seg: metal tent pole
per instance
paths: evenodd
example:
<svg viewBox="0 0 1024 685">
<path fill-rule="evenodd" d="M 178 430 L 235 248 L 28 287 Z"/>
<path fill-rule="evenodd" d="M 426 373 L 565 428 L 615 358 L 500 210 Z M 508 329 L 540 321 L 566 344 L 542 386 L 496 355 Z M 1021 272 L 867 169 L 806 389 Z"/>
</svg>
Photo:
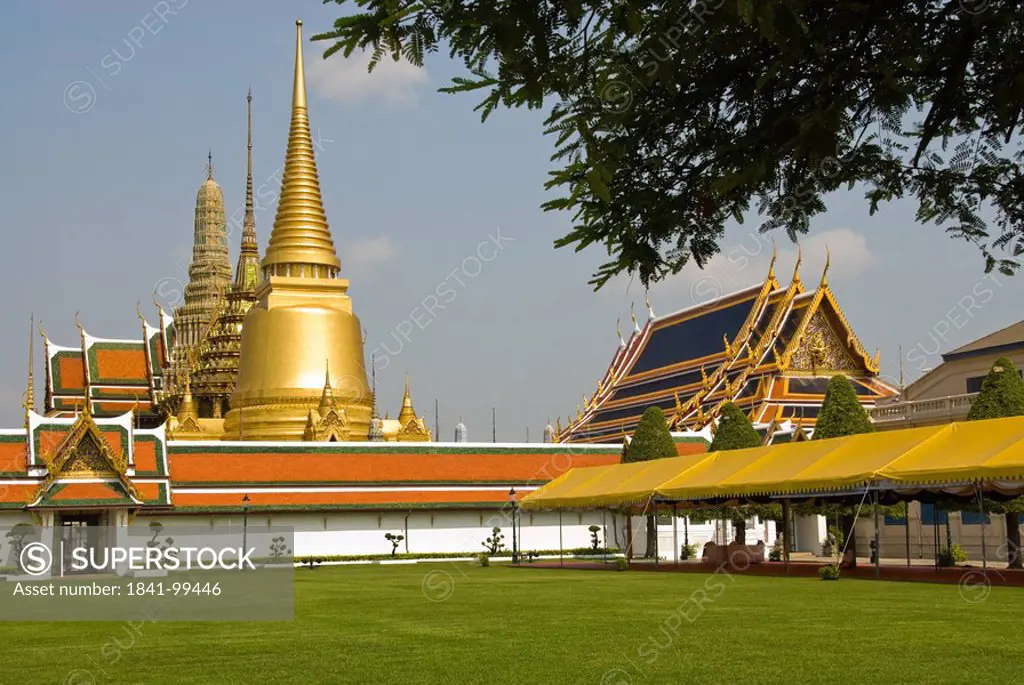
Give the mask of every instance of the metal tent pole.
<svg viewBox="0 0 1024 685">
<path fill-rule="evenodd" d="M 879 515 L 879 491 L 875 489 L 874 506 L 874 533 L 875 575 L 876 579 L 880 578 L 880 538 Z"/>
<path fill-rule="evenodd" d="M 986 529 L 986 517 L 983 496 L 983 491 L 980 484 L 976 485 L 976 490 L 979 503 L 979 508 L 981 516 L 981 525 L 982 537 L 981 541 L 982 549 L 982 559 L 983 569 L 987 569 Z"/>
<path fill-rule="evenodd" d="M 558 510 L 559 524 L 559 551 L 560 567 L 564 567 L 563 539 L 562 515 L 562 511 L 561 509 Z"/>
<path fill-rule="evenodd" d="M 906 564 L 908 568 L 911 566 L 910 535 L 909 516 L 910 506 L 911 502 L 904 502 L 905 506 L 905 528 L 906 550 Z"/>
<path fill-rule="evenodd" d="M 673 502 L 672 509 L 672 524 L 673 546 L 673 556 L 674 564 L 678 567 L 679 561 L 679 551 L 677 516 L 677 505 Z"/>
</svg>

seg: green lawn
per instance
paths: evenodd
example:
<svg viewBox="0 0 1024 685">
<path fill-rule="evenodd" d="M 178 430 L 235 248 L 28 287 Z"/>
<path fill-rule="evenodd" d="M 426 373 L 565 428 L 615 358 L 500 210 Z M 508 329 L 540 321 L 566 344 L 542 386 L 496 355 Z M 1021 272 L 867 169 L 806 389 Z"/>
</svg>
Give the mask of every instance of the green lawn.
<svg viewBox="0 0 1024 685">
<path fill-rule="evenodd" d="M 942 683 L 1017 682 L 1024 662 L 1024 634 L 1020 631 L 1024 589 L 994 588 L 984 602 L 965 602 L 956 586 L 847 580 L 786 579 L 633 572 L 572 571 L 473 567 L 461 562 L 397 566 L 326 567 L 297 570 L 294 623 L 168 623 L 143 625 L 133 642 L 124 623 L 4 623 L 0 629 L 0 683 L 101 683 L 488 683 L 584 683 L 606 685 L 653 683 Z M 118 637 L 124 650 L 110 648 Z"/>
</svg>

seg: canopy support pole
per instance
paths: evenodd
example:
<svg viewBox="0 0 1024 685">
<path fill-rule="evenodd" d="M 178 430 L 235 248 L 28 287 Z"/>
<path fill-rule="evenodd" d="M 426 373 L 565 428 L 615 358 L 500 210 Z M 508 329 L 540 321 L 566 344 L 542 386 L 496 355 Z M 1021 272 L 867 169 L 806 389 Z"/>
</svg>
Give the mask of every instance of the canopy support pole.
<svg viewBox="0 0 1024 685">
<path fill-rule="evenodd" d="M 633 537 L 632 512 L 627 509 L 625 512 L 626 518 L 626 525 L 627 545 L 626 556 L 627 562 L 631 561 L 633 557 Z"/>
<path fill-rule="evenodd" d="M 558 510 L 559 526 L 559 556 L 560 568 L 565 566 L 564 565 L 563 538 L 562 511 L 561 509 Z"/>
<path fill-rule="evenodd" d="M 790 536 L 789 531 L 790 507 L 790 503 L 788 499 L 783 499 L 782 504 L 782 510 L 783 528 L 782 532 L 783 540 L 783 555 L 787 577 L 789 575 L 790 569 Z"/>
<path fill-rule="evenodd" d="M 905 522 L 906 558 L 906 564 L 908 568 L 911 566 L 911 550 L 909 514 L 910 506 L 911 502 L 909 501 L 904 503 L 905 505 L 905 514 L 904 518 Z"/>
<path fill-rule="evenodd" d="M 606 518 L 607 509 L 603 507 L 601 508 L 602 515 L 602 526 L 603 538 L 604 546 L 607 551 L 610 546 L 608 543 L 607 529 Z"/>
<path fill-rule="evenodd" d="M 677 505 L 673 502 L 672 509 L 672 524 L 673 546 L 673 557 L 674 563 L 677 567 L 679 563 L 679 553 L 680 551 L 678 537 L 678 530 Z"/>
<path fill-rule="evenodd" d="M 880 579 L 880 543 L 879 510 L 879 491 L 875 489 L 874 496 L 874 510 L 873 514 L 874 520 L 874 549 L 875 575 L 876 579 Z"/>
<path fill-rule="evenodd" d="M 982 536 L 981 540 L 982 552 L 982 561 L 983 569 L 987 569 L 986 529 L 986 518 L 983 495 L 983 491 L 979 483 L 976 487 L 976 491 L 979 504 L 979 508 L 981 516 L 981 526 Z"/>
<path fill-rule="evenodd" d="M 653 556 L 655 568 L 659 566 L 659 545 L 658 522 L 658 510 L 653 498 L 649 499 L 645 509 L 653 509 L 653 515 L 648 514 L 647 520 L 649 524 L 653 523 L 653 533 L 648 530 L 648 539 L 653 540 Z M 652 550 L 647 550 L 649 554 Z"/>
</svg>

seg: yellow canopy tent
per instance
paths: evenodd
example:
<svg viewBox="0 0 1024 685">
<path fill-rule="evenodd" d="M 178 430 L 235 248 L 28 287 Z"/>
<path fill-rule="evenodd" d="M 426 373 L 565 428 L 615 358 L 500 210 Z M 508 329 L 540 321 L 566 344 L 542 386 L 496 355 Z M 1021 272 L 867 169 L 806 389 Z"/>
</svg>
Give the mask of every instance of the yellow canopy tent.
<svg viewBox="0 0 1024 685">
<path fill-rule="evenodd" d="M 942 487 L 985 481 L 1001 491 L 1024 487 L 1024 482 L 1013 486 L 1012 481 L 1024 481 L 1024 416 L 872 433 L 817 441 L 806 441 L 723 452 L 696 454 L 638 463 L 574 469 L 527 496 L 522 503 L 525 509 L 595 508 L 639 505 L 655 499 L 672 502 L 837 492 L 871 484 L 890 490 L 910 489 L 921 486 Z"/>
<path fill-rule="evenodd" d="M 936 440 L 925 442 L 878 470 L 876 477 L 894 484 L 923 485 L 947 485 L 992 480 L 1024 480 L 1024 417 L 1005 418 L 953 423 L 946 426 L 946 431 Z"/>
<path fill-rule="evenodd" d="M 887 432 L 871 433 L 825 440 L 796 442 L 709 454 L 709 460 L 714 464 L 703 464 L 665 483 L 657 489 L 657 497 L 668 500 L 691 500 L 810 493 L 825 493 L 861 486 L 873 479 L 877 470 L 917 446 L 948 430 L 948 425 Z"/>
<path fill-rule="evenodd" d="M 557 479 L 524 497 L 521 504 L 524 509 L 545 509 L 590 508 L 644 504 L 651 498 L 657 487 L 676 474 L 685 472 L 689 468 L 702 461 L 707 455 L 702 453 L 676 457 L 608 466 L 573 469 Z M 578 471 L 591 473 L 582 475 L 571 484 L 566 477 Z"/>
</svg>

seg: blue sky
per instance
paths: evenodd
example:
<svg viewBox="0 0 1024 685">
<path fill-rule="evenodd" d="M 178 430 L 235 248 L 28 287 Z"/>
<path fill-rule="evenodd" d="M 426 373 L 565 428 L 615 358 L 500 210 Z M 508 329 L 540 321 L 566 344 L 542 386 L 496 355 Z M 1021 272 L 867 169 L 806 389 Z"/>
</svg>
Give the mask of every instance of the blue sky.
<svg viewBox="0 0 1024 685">
<path fill-rule="evenodd" d="M 287 2 L 122 1 L 95 3 L 6 3 L 0 9 L 0 64 L 4 65 L 5 92 L 0 109 L 1 202 L 6 222 L 0 272 L 5 293 L 0 343 L 0 424 L 19 426 L 30 313 L 34 313 L 55 343 L 76 344 L 75 311 L 90 334 L 105 337 L 138 337 L 137 300 L 153 323 L 153 289 L 171 300 L 188 269 L 196 188 L 203 182 L 207 150 L 213 148 L 215 177 L 224 189 L 229 216 L 242 205 L 245 179 L 245 93 L 253 87 L 255 182 L 273 198 L 287 140 L 295 17 L 302 16 L 306 37 L 327 29 L 343 8 L 313 0 Z M 440 404 L 443 439 L 462 415 L 473 439 L 490 439 L 491 406 L 497 406 L 498 440 L 538 439 L 548 417 L 572 415 L 583 393 L 591 394 L 616 347 L 615 320 L 628 332 L 631 301 L 642 322 L 646 315 L 640 286 L 622 278 L 595 295 L 586 282 L 604 256 L 598 248 L 579 254 L 551 246 L 569 227 L 569 215 L 541 212 L 552 141 L 542 136 L 541 112 L 499 111 L 481 126 L 473 95 L 449 96 L 435 92 L 462 68 L 444 55 L 431 55 L 424 71 L 400 63 L 367 77 L 363 58 L 320 60 L 323 44 L 306 45 L 311 126 L 320 144 L 319 166 L 326 209 L 357 312 L 368 332 L 367 349 L 398 346 L 392 333 L 413 326 L 401 350 L 378 375 L 382 411 L 397 413 L 405 371 L 411 375 L 415 408 L 432 422 L 435 397 Z M 829 212 L 814 222 L 812 234 L 803 240 L 805 283 L 818 282 L 827 244 L 832 252 L 831 286 L 866 347 L 883 349 L 883 371 L 895 377 L 901 343 L 909 380 L 939 361 L 938 354 L 1017 321 L 1023 280 L 984 274 L 976 249 L 914 221 L 914 204 L 898 202 L 870 218 L 860 190 L 828 197 Z M 756 236 L 757 216 L 730 228 L 720 255 L 705 272 L 689 270 L 652 290 L 651 304 L 660 315 L 762 279 L 771 250 L 768 237 Z M 419 304 L 446 280 L 457 293 L 445 309 L 425 318 Z M 796 248 L 779 234 L 779 273 L 789 277 Z M 271 233 L 273 208 L 256 214 L 261 246 Z M 502 250 L 479 245 L 494 240 L 500 227 Z M 238 232 L 232 236 L 232 263 L 237 252 Z M 478 250 L 492 261 L 474 262 Z M 40 380 L 42 352 L 35 346 Z"/>
</svg>

